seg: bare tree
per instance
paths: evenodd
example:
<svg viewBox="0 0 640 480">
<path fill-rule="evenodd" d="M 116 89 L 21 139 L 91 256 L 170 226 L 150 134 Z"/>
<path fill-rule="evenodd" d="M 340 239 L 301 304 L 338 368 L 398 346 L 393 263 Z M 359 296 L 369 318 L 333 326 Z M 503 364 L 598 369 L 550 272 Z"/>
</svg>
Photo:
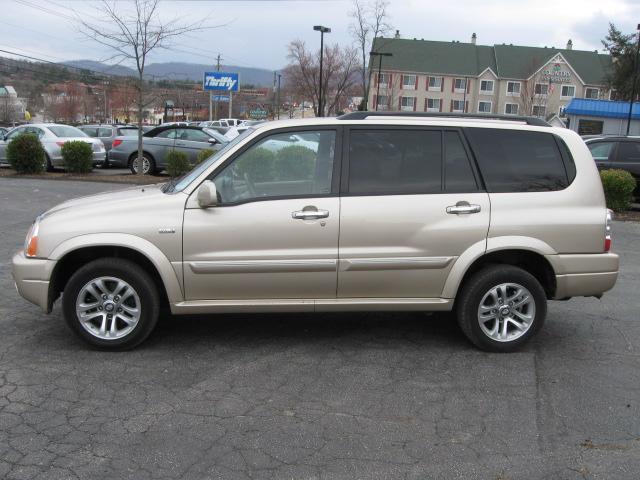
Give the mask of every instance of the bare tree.
<svg viewBox="0 0 640 480">
<path fill-rule="evenodd" d="M 375 38 L 392 30 L 392 26 L 388 22 L 388 17 L 387 8 L 390 3 L 386 0 L 376 0 L 372 1 L 362 0 L 353 0 L 353 9 L 351 13 L 353 21 L 350 25 L 350 30 L 361 56 L 361 63 L 360 74 L 363 96 L 363 107 L 366 108 L 370 82 L 370 76 L 367 75 L 367 62 L 372 44 Z"/>
<path fill-rule="evenodd" d="M 528 69 L 527 73 L 526 80 L 521 83 L 521 90 L 519 100 L 519 113 L 523 115 L 534 115 L 534 107 L 537 107 L 539 113 L 544 108 L 546 114 L 546 108 L 548 100 L 554 88 L 552 83 L 547 79 L 543 78 L 543 74 L 539 67 L 539 61 L 534 59 Z"/>
<path fill-rule="evenodd" d="M 203 26 L 203 21 L 189 24 L 179 24 L 177 19 L 165 22 L 160 19 L 158 9 L 160 0 L 131 0 L 135 7 L 133 12 L 119 10 L 115 1 L 102 0 L 98 15 L 94 24 L 80 18 L 81 30 L 90 38 L 114 51 L 109 60 L 126 61 L 136 63 L 137 75 L 135 86 L 137 94 L 138 146 L 137 165 L 143 166 L 142 129 L 144 116 L 146 85 L 144 79 L 144 74 L 146 63 L 151 52 L 157 49 L 168 48 L 169 41 L 183 34 L 208 28 Z M 138 168 L 138 173 L 144 175 L 144 168 Z"/>
<path fill-rule="evenodd" d="M 357 81 L 357 51 L 352 48 L 341 48 L 338 44 L 331 46 L 325 47 L 323 62 L 323 103 L 327 108 L 325 114 L 335 113 L 340 102 Z M 288 57 L 291 63 L 284 69 L 285 84 L 291 91 L 304 99 L 311 99 L 315 114 L 318 115 L 319 85 L 319 63 L 320 51 L 315 54 L 308 51 L 304 42 L 299 39 L 290 43 L 288 47 L 289 52 Z"/>
</svg>

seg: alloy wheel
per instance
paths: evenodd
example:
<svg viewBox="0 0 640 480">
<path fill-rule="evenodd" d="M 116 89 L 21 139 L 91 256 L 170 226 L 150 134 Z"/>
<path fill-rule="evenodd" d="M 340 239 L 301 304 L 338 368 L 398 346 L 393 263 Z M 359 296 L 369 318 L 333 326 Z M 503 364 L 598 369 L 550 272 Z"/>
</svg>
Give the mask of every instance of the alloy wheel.
<svg viewBox="0 0 640 480">
<path fill-rule="evenodd" d="M 483 333 L 493 340 L 500 342 L 507 342 L 512 341 L 524 335 L 534 322 L 536 311 L 534 297 L 528 289 L 516 283 L 502 283 L 487 291 L 480 302 L 477 314 L 480 327 Z"/>
<path fill-rule="evenodd" d="M 88 282 L 80 289 L 76 301 L 76 315 L 83 328 L 93 336 L 103 340 L 113 340 L 121 338 L 129 334 L 139 322 L 141 313 L 141 302 L 138 294 L 129 283 L 115 277 L 98 277 Z"/>
</svg>

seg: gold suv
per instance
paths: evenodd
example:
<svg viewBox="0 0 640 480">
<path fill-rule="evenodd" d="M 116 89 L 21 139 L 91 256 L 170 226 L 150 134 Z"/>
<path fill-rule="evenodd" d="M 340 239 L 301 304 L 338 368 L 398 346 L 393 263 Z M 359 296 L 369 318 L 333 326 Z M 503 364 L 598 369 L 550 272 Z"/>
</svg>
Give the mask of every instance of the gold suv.
<svg viewBox="0 0 640 480">
<path fill-rule="evenodd" d="M 167 305 L 173 314 L 199 314 L 217 312 L 290 312 L 388 310 L 455 311 L 463 332 L 476 346 L 489 351 L 511 351 L 521 346 L 543 327 L 548 300 L 600 295 L 615 286 L 619 257 L 611 252 L 610 221 L 598 172 L 588 149 L 576 133 L 530 118 L 355 113 L 336 118 L 270 122 L 250 128 L 188 174 L 163 185 L 139 187 L 67 201 L 40 215 L 30 229 L 23 249 L 13 257 L 13 273 L 20 295 L 49 312 L 60 295 L 65 319 L 73 331 L 93 346 L 111 349 L 131 348 L 144 340 L 154 328 L 162 305 Z"/>
</svg>

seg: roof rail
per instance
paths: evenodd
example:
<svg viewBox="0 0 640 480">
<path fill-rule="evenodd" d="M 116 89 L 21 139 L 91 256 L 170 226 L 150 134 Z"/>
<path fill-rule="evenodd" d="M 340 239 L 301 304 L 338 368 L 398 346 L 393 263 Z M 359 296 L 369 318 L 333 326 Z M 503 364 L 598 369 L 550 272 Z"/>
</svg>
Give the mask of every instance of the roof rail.
<svg viewBox="0 0 640 480">
<path fill-rule="evenodd" d="M 451 118 L 497 120 L 522 122 L 532 126 L 544 126 L 549 127 L 552 125 L 541 119 L 536 117 L 513 115 L 489 114 L 453 113 L 433 112 L 435 113 L 422 112 L 394 112 L 386 111 L 382 112 L 370 111 L 356 111 L 336 117 L 340 120 L 363 120 L 372 117 L 397 117 L 420 118 Z"/>
</svg>

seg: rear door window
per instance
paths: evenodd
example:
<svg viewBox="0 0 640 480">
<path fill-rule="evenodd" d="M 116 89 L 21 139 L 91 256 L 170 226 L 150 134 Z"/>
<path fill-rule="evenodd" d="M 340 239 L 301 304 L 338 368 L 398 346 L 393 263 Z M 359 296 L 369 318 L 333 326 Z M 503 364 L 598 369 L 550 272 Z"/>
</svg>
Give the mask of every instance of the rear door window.
<svg viewBox="0 0 640 480">
<path fill-rule="evenodd" d="M 640 163 L 640 142 L 627 141 L 619 142 L 616 162 L 632 163 Z"/>
<path fill-rule="evenodd" d="M 377 194 L 415 194 L 438 193 L 442 192 L 442 132 L 438 130 L 419 130 L 391 129 L 361 130 L 355 129 L 350 131 L 348 189 L 349 193 L 358 195 Z"/>
<path fill-rule="evenodd" d="M 569 185 L 568 175 L 557 143 L 552 133 L 501 129 L 465 128 L 465 132 L 469 139 L 477 159 L 480 170 L 489 192 L 528 192 L 562 190 Z"/>
<path fill-rule="evenodd" d="M 113 132 L 114 131 L 110 128 L 105 128 L 103 127 L 98 129 L 98 136 L 101 137 L 111 137 Z"/>
</svg>

